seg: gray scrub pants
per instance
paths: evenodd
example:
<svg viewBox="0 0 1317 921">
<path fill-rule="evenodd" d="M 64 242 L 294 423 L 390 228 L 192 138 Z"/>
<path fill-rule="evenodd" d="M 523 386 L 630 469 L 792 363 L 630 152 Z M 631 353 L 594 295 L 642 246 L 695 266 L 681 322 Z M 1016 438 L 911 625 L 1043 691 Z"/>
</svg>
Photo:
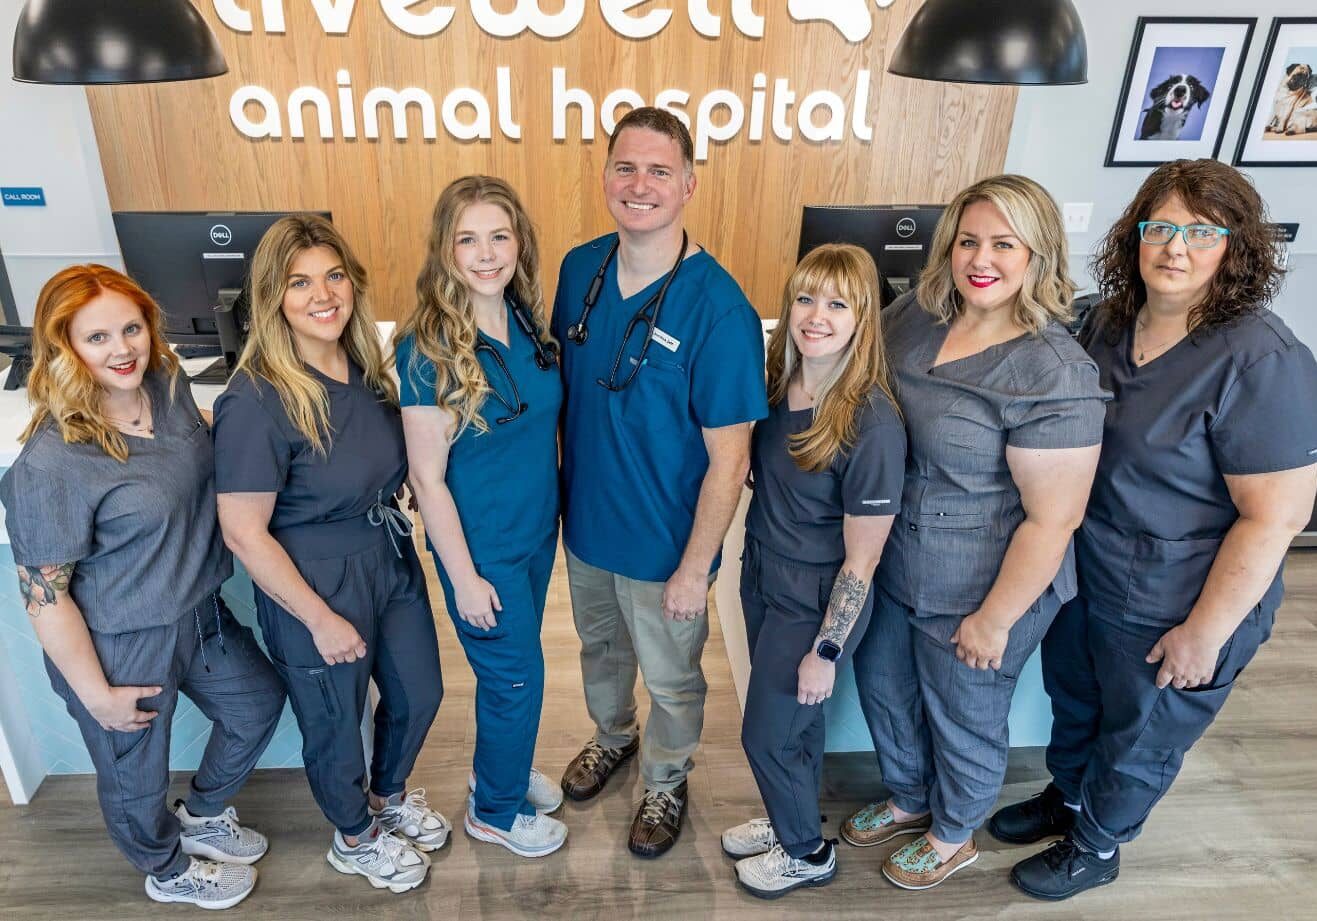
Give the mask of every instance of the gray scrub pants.
<svg viewBox="0 0 1317 921">
<path fill-rule="evenodd" d="M 402 791 L 440 705 L 443 693 L 436 633 L 423 573 L 410 537 L 392 542 L 382 527 L 371 527 L 363 517 L 275 533 L 308 583 L 336 613 L 351 623 L 366 644 L 366 655 L 353 662 L 326 666 L 308 629 L 257 588 L 256 603 L 260 626 L 272 660 L 287 684 L 289 699 L 303 737 L 303 762 L 312 793 L 326 818 L 344 835 L 356 836 L 370 826 L 366 773 L 360 729 L 372 677 L 381 697 L 374 714 L 375 733 L 369 780 L 370 791 L 384 798 Z"/>
<path fill-rule="evenodd" d="M 839 565 L 801 563 L 772 552 L 747 535 L 740 587 L 740 592 L 751 656 L 751 670 L 742 727 L 742 743 L 776 835 L 786 851 L 798 859 L 815 851 L 823 842 L 819 810 L 819 795 L 826 738 L 824 706 L 798 704 L 798 669 L 804 656 L 809 653 L 825 616 Z M 873 604 L 872 590 L 847 639 L 839 665 L 849 659 L 867 630 Z"/>
<path fill-rule="evenodd" d="M 1169 789 L 1181 769 L 1185 755 L 1209 727 L 1233 690 L 1237 678 L 1270 635 L 1275 613 L 1256 606 L 1221 648 L 1213 680 L 1195 689 L 1156 688 L 1155 679 L 1161 663 L 1148 664 L 1144 657 L 1174 622 L 1153 626 L 1090 606 L 1081 595 L 1064 606 L 1043 643 L 1043 674 L 1054 717 L 1046 763 L 1067 802 L 1082 805 L 1073 836 L 1087 849 L 1102 853 L 1135 839 L 1151 811 Z"/>
<path fill-rule="evenodd" d="M 1017 678 L 1056 615 L 1060 603 L 1050 588 L 1011 628 L 1001 670 L 975 670 L 958 661 L 951 639 L 962 618 L 955 616 L 922 616 L 879 587 L 871 624 L 855 654 L 855 674 L 861 705 L 876 749 L 882 777 L 897 807 L 915 814 L 932 811 L 931 833 L 946 843 L 964 843 L 985 820 L 998 795 L 1004 779 L 1009 746 L 1008 717 Z"/>
<path fill-rule="evenodd" d="M 661 612 L 664 583 L 635 580 L 586 564 L 567 550 L 566 557 L 574 620 L 581 643 L 580 660 L 588 713 L 597 725 L 596 740 L 606 748 L 622 748 L 638 735 L 634 689 L 638 667 L 650 696 L 651 709 L 641 751 L 641 771 L 646 790 L 671 791 L 680 785 L 689 773 L 702 730 L 707 687 L 701 661 L 709 629 L 708 612 L 690 621 L 668 621 Z"/>
<path fill-rule="evenodd" d="M 161 686 L 161 694 L 140 700 L 139 708 L 159 713 L 144 729 L 133 733 L 104 730 L 84 706 L 48 657 L 45 662 L 54 691 L 64 700 L 83 737 L 96 770 L 98 798 L 111 839 L 132 865 L 142 872 L 162 878 L 186 871 L 190 860 L 179 848 L 180 824 L 168 805 L 170 732 L 180 690 L 215 724 L 184 804 L 196 816 L 218 816 L 251 773 L 273 734 L 284 704 L 284 687 L 248 628 L 238 623 L 217 593 L 168 625 L 120 634 L 90 633 L 93 644 L 110 686 Z"/>
</svg>

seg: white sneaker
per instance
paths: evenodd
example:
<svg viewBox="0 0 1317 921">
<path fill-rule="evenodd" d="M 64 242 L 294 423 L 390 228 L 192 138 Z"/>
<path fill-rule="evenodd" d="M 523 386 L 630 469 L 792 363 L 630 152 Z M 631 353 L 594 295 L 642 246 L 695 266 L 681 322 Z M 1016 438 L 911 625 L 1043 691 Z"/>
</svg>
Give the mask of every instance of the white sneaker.
<svg viewBox="0 0 1317 921">
<path fill-rule="evenodd" d="M 265 836 L 253 829 L 241 826 L 234 808 L 230 806 L 217 816 L 209 817 L 195 817 L 188 811 L 180 799 L 176 804 L 174 812 L 182 827 L 180 841 L 183 852 L 191 856 L 232 863 L 247 865 L 258 861 L 268 851 L 268 841 Z"/>
<path fill-rule="evenodd" d="M 740 860 L 735 864 L 735 871 L 738 882 L 750 893 L 760 898 L 773 899 L 780 897 L 801 886 L 821 886 L 832 880 L 836 873 L 835 848 L 831 843 L 827 843 L 827 860 L 817 865 L 805 860 L 791 857 L 779 843 L 765 853 Z"/>
<path fill-rule="evenodd" d="M 363 833 L 356 848 L 348 846 L 337 830 L 326 858 L 332 867 L 342 873 L 364 875 L 374 888 L 386 888 L 395 893 L 401 893 L 416 887 L 423 881 L 430 867 L 429 858 L 401 837 L 380 828 L 372 839 L 365 836 L 370 832 Z"/>
<path fill-rule="evenodd" d="M 561 848 L 566 841 L 568 830 L 566 824 L 545 814 L 526 815 L 518 814 L 511 829 L 505 831 L 488 824 L 476 817 L 474 813 L 474 795 L 468 799 L 468 806 L 464 822 L 464 828 L 468 835 L 478 840 L 501 845 L 519 856 L 534 858 L 545 856 Z"/>
<path fill-rule="evenodd" d="M 740 859 L 766 853 L 779 843 L 769 818 L 756 818 L 727 830 L 721 836 L 722 849 L 729 857 Z"/>
<path fill-rule="evenodd" d="M 398 804 L 387 804 L 381 811 L 369 810 L 385 830 L 401 836 L 419 850 L 427 852 L 439 850 L 447 843 L 452 826 L 444 816 L 429 806 L 423 788 L 417 788 L 407 793 Z"/>
<path fill-rule="evenodd" d="M 248 896 L 254 888 L 257 875 L 255 868 L 244 865 L 192 858 L 187 870 L 171 880 L 159 881 L 148 874 L 145 883 L 146 894 L 154 901 L 168 903 L 185 903 L 209 910 L 220 910 L 235 906 Z"/>
<path fill-rule="evenodd" d="M 550 814 L 555 812 L 562 806 L 564 799 L 562 788 L 537 769 L 531 768 L 526 798 L 538 814 Z M 470 792 L 475 793 L 477 782 L 476 776 L 473 769 L 469 774 L 468 787 Z"/>
</svg>

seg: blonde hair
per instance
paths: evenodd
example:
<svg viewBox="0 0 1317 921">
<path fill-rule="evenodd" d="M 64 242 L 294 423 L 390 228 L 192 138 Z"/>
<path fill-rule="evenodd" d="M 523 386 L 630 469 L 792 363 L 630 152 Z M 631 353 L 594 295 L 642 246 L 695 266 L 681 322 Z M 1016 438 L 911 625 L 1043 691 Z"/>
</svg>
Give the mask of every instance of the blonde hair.
<svg viewBox="0 0 1317 921">
<path fill-rule="evenodd" d="M 541 342 L 551 342 L 539 274 L 539 254 L 535 230 L 518 196 L 509 184 L 495 177 L 472 175 L 453 180 L 441 193 L 433 211 L 426 258 L 416 281 L 417 305 L 395 332 L 395 346 L 414 333 L 415 351 L 433 362 L 435 381 L 419 381 L 420 372 L 413 360 L 410 367 L 398 369 L 400 375 L 412 375 L 412 379 L 435 388 L 437 405 L 452 412 L 458 419 L 451 438 L 456 439 L 469 425 L 482 433 L 489 429 L 479 412 L 490 391 L 476 353 L 478 327 L 470 296 L 455 256 L 455 239 L 463 212 L 479 202 L 495 205 L 507 214 L 518 248 L 517 266 L 510 286 L 513 295 L 529 312 Z"/>
<path fill-rule="evenodd" d="M 996 207 L 1013 232 L 1031 252 L 1023 283 L 1012 307 L 1012 317 L 1017 325 L 1033 333 L 1038 333 L 1053 319 L 1066 323 L 1072 318 L 1071 307 L 1076 287 L 1069 274 L 1067 241 L 1059 210 L 1049 193 L 1035 181 L 1020 175 L 1004 174 L 984 179 L 961 191 L 946 208 L 936 227 L 930 247 L 929 259 L 919 278 L 917 297 L 920 306 L 945 324 L 950 322 L 961 312 L 962 304 L 954 283 L 951 261 L 963 212 L 972 204 L 985 200 Z"/>
<path fill-rule="evenodd" d="M 140 310 L 151 345 L 145 373 L 163 370 L 170 376 L 169 394 L 172 401 L 180 363 L 162 337 L 162 312 L 153 299 L 129 277 L 105 265 L 87 264 L 67 267 L 48 280 L 38 296 L 33 323 L 32 364 L 26 387 L 34 412 L 18 440 L 25 444 L 48 419 L 53 421 L 67 444 L 95 443 L 109 456 L 122 463 L 128 460 L 128 446 L 122 434 L 101 409 L 102 388 L 74 350 L 70 339 L 70 326 L 75 315 L 97 297 L 110 290 L 129 298 Z"/>
<path fill-rule="evenodd" d="M 854 312 L 856 323 L 855 332 L 836 365 L 817 391 L 812 424 L 805 430 L 789 437 L 788 452 L 802 470 L 817 472 L 826 470 L 838 454 L 855 444 L 859 416 L 876 387 L 899 413 L 890 380 L 890 372 L 881 327 L 878 271 L 872 258 L 864 249 L 848 244 L 825 244 L 810 251 L 796 267 L 784 287 L 780 317 L 767 346 L 768 394 L 773 406 L 786 400 L 790 381 L 802 359 L 791 333 L 791 311 L 797 295 L 804 290 L 813 293 L 831 285 Z"/>
<path fill-rule="evenodd" d="M 292 331 L 282 311 L 291 264 L 303 251 L 320 246 L 333 250 L 352 284 L 354 305 L 340 341 L 350 359 L 361 368 L 365 385 L 392 406 L 398 403 L 396 386 L 388 373 L 390 358 L 383 353 L 369 304 L 367 273 L 337 229 L 325 218 L 307 213 L 281 218 L 265 233 L 255 251 L 251 273 L 251 316 L 248 337 L 235 371 L 267 380 L 276 391 L 290 421 L 320 455 L 328 454 L 327 440 L 333 440 L 329 420 L 330 401 L 325 386 L 311 374 L 298 353 Z"/>
</svg>

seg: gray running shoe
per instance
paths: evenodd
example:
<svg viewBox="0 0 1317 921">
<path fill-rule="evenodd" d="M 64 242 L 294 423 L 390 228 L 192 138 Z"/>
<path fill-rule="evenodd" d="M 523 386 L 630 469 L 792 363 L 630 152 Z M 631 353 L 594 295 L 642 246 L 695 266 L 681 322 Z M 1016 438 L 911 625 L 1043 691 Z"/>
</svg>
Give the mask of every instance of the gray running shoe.
<svg viewBox="0 0 1317 921">
<path fill-rule="evenodd" d="M 724 853 L 733 858 L 740 859 L 766 853 L 779 843 L 769 818 L 756 818 L 727 830 L 721 835 L 721 843 Z"/>
<path fill-rule="evenodd" d="M 147 896 L 157 902 L 191 904 L 206 910 L 220 910 L 235 906 L 248 896 L 255 886 L 257 874 L 255 868 L 237 864 L 198 859 L 193 857 L 187 870 L 170 880 L 159 881 L 149 874 L 144 882 Z"/>
<path fill-rule="evenodd" d="M 247 865 L 258 861 L 268 851 L 268 841 L 265 836 L 253 829 L 241 826 L 234 808 L 230 806 L 217 816 L 200 818 L 191 815 L 181 800 L 176 802 L 175 814 L 182 825 L 180 842 L 183 852 L 189 855 L 213 860 Z"/>
<path fill-rule="evenodd" d="M 540 771 L 532 767 L 529 774 L 526 798 L 538 814 L 550 814 L 555 812 L 562 806 L 564 798 L 563 790 Z M 477 780 L 473 769 L 469 774 L 468 786 L 469 792 L 475 792 Z"/>
<path fill-rule="evenodd" d="M 380 828 L 372 839 L 363 834 L 357 847 L 349 847 L 336 830 L 327 858 L 331 866 L 341 873 L 364 875 L 374 888 L 386 888 L 395 893 L 401 893 L 416 887 L 423 881 L 430 867 L 429 859 L 404 839 Z"/>
<path fill-rule="evenodd" d="M 818 864 L 792 857 L 778 843 L 765 853 L 740 860 L 735 864 L 735 874 L 739 883 L 753 895 L 766 899 L 778 898 L 799 887 L 827 885 L 836 875 L 835 847 L 828 843 L 826 860 Z"/>
<path fill-rule="evenodd" d="M 384 830 L 396 834 L 421 851 L 427 852 L 439 850 L 447 843 L 452 827 L 444 816 L 429 806 L 424 789 L 418 788 L 409 792 L 397 803 L 388 803 L 381 811 L 370 810 Z"/>
</svg>

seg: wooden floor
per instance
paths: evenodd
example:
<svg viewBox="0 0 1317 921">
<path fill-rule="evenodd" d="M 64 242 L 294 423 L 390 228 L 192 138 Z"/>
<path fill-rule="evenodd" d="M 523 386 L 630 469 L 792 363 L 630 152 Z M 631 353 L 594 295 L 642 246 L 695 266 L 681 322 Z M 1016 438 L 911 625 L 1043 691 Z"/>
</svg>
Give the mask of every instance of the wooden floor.
<svg viewBox="0 0 1317 921">
<path fill-rule="evenodd" d="M 889 847 L 862 850 L 840 845 L 838 878 L 828 887 L 765 903 L 738 891 L 718 840 L 721 829 L 761 813 L 762 806 L 739 744 L 739 710 L 715 617 L 705 659 L 710 688 L 703 741 L 691 779 L 692 805 L 676 849 L 656 862 L 634 859 L 624 848 L 639 780 L 634 759 L 595 802 L 564 809 L 571 836 L 564 850 L 541 860 L 520 859 L 495 846 L 473 842 L 460 831 L 473 739 L 473 679 L 446 617 L 439 618 L 446 697 L 412 779 L 458 827 L 451 844 L 437 855 L 429 881 L 412 893 L 396 897 L 332 871 L 323 859 L 331 835 L 299 771 L 262 771 L 252 778 L 236 804 L 244 821 L 266 832 L 272 840 L 254 895 L 223 918 L 333 919 L 376 917 L 407 919 L 497 918 L 650 919 L 793 919 L 826 913 L 827 918 L 1012 919 L 1317 919 L 1317 551 L 1296 551 L 1288 561 L 1288 596 L 1273 637 L 1247 671 L 1215 726 L 1189 757 L 1176 787 L 1155 812 L 1141 839 L 1123 849 L 1119 882 L 1059 905 L 1030 901 L 1009 886 L 1008 867 L 1034 849 L 1005 846 L 979 832 L 980 861 L 934 891 L 912 894 L 887 885 L 877 870 Z M 141 878 L 122 859 L 105 836 L 90 777 L 49 778 L 30 807 L 0 806 L 0 919 L 122 919 L 198 917 L 197 909 L 153 904 L 144 897 Z M 564 575 L 560 569 L 553 582 L 544 633 L 549 678 L 536 763 L 555 777 L 591 731 L 582 696 Z M 825 833 L 832 836 L 847 813 L 882 791 L 870 755 L 830 756 L 825 777 Z M 1031 794 L 1045 782 L 1040 750 L 1014 751 L 1002 803 Z"/>
</svg>

